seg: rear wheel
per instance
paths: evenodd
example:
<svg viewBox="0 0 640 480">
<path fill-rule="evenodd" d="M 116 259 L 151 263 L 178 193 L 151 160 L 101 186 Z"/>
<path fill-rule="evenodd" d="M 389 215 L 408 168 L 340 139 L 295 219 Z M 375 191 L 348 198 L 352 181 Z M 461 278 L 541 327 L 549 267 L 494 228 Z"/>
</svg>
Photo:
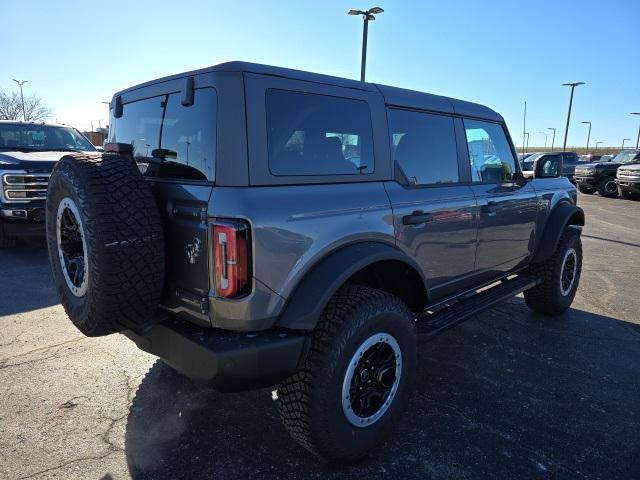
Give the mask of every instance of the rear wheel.
<svg viewBox="0 0 640 480">
<path fill-rule="evenodd" d="M 580 280 L 582 261 L 582 246 L 579 231 L 572 228 L 567 228 L 560 239 L 553 256 L 546 261 L 534 264 L 529 267 L 529 273 L 540 280 L 540 284 L 524 292 L 524 296 L 527 306 L 537 312 L 554 316 L 564 313 L 570 306 L 575 296 Z"/>
<path fill-rule="evenodd" d="M 285 427 L 296 441 L 326 462 L 351 463 L 361 458 L 382 441 L 400 416 L 409 393 L 416 362 L 416 342 L 413 316 L 403 302 L 391 294 L 367 287 L 351 286 L 339 291 L 330 302 L 312 335 L 310 348 L 302 369 L 278 386 L 278 408 Z"/>
<path fill-rule="evenodd" d="M 76 155 L 63 157 L 57 164 L 50 178 L 46 210 L 46 231 L 50 262 L 55 286 L 67 314 L 77 328 L 88 336 L 102 336 L 125 329 L 141 332 L 151 324 L 162 291 L 164 268 L 164 242 L 160 217 L 152 192 L 133 161 L 112 154 L 86 156 Z"/>
<path fill-rule="evenodd" d="M 0 221 L 0 249 L 11 248 L 15 246 L 16 244 L 16 238 L 11 236 L 8 236 L 6 233 L 3 222 Z"/>
<path fill-rule="evenodd" d="M 587 187 L 580 185 L 577 186 L 579 192 L 585 194 L 593 194 L 595 191 L 595 189 Z"/>
<path fill-rule="evenodd" d="M 617 185 L 614 178 L 610 177 L 611 178 L 606 178 L 602 180 L 598 183 L 597 190 L 600 195 L 606 197 L 617 197 L 618 193 Z"/>
</svg>

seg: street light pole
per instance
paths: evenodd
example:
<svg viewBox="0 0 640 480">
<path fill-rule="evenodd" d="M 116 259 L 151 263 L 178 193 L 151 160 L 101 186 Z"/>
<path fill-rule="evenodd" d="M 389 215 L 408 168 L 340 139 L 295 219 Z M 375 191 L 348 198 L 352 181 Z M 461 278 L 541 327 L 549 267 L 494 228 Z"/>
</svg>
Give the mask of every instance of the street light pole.
<svg viewBox="0 0 640 480">
<path fill-rule="evenodd" d="M 523 141 L 522 152 L 523 156 L 526 152 L 525 151 L 525 149 L 526 122 L 527 104 L 526 99 L 524 102 L 524 106 L 523 125 Z"/>
<path fill-rule="evenodd" d="M 348 15 L 362 15 L 363 19 L 363 35 L 362 46 L 361 67 L 361 71 L 360 80 L 364 82 L 365 81 L 366 63 L 367 50 L 368 32 L 368 25 L 369 21 L 376 20 L 374 14 L 379 14 L 384 12 L 383 8 L 378 7 L 374 7 L 366 11 L 356 10 L 351 9 L 348 13 Z"/>
<path fill-rule="evenodd" d="M 526 140 L 526 150 L 528 151 L 529 134 L 529 132 L 525 132 Z"/>
<path fill-rule="evenodd" d="M 588 154 L 589 144 L 591 127 L 592 123 L 593 122 L 587 121 L 580 122 L 589 125 L 587 141 L 586 148 L 586 154 Z"/>
<path fill-rule="evenodd" d="M 545 136 L 544 151 L 545 153 L 547 150 L 548 137 L 549 133 L 541 131 L 539 133 Z"/>
<path fill-rule="evenodd" d="M 566 83 L 561 85 L 566 86 L 570 86 L 571 88 L 570 99 L 568 111 L 566 124 L 565 131 L 563 147 L 563 151 L 566 151 L 566 148 L 568 133 L 569 126 L 572 107 L 572 103 L 574 94 L 575 87 L 584 84 L 584 82 L 575 82 L 571 83 Z"/>
<path fill-rule="evenodd" d="M 23 92 L 23 84 L 27 83 L 28 81 L 27 80 L 19 81 L 15 79 L 11 79 L 19 85 L 21 98 L 21 103 L 23 114 L 23 120 L 26 121 L 26 114 L 24 101 Z"/>
<path fill-rule="evenodd" d="M 636 145 L 636 149 L 638 149 L 640 144 L 640 123 L 639 125 L 637 138 Z M 633 112 L 630 114 L 635 115 L 639 115 L 640 117 L 640 112 Z"/>
<path fill-rule="evenodd" d="M 552 141 L 551 152 L 555 151 L 554 150 L 554 146 L 555 138 L 556 128 L 552 127 L 548 127 L 548 129 L 553 131 Z"/>
<path fill-rule="evenodd" d="M 598 146 L 600 144 L 605 142 L 599 141 L 598 140 L 595 144 L 595 151 L 597 154 Z"/>
<path fill-rule="evenodd" d="M 626 138 L 628 139 L 623 139 L 622 144 L 621 150 L 624 150 L 624 145 L 626 141 L 630 141 L 632 139 L 630 139 Z"/>
</svg>

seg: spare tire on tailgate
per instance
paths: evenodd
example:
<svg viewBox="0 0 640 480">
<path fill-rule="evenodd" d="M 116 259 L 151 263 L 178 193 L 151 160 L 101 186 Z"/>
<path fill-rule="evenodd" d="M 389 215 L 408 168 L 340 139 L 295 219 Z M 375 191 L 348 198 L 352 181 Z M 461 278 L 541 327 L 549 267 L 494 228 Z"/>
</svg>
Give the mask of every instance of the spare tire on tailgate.
<svg viewBox="0 0 640 480">
<path fill-rule="evenodd" d="M 160 215 L 152 191 L 133 160 L 113 153 L 83 155 L 69 155 L 62 158 L 55 167 L 49 181 L 46 212 L 46 235 L 54 282 L 65 311 L 76 327 L 87 336 L 102 336 L 126 329 L 142 332 L 151 325 L 162 291 L 164 276 L 164 238 Z"/>
</svg>

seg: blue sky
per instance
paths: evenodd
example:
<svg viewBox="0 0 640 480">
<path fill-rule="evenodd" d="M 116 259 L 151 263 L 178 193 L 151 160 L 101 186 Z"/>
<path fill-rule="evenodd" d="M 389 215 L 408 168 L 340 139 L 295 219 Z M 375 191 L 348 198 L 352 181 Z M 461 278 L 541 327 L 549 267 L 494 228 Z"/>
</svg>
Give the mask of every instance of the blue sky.
<svg viewBox="0 0 640 480">
<path fill-rule="evenodd" d="M 530 145 L 544 145 L 546 127 L 557 127 L 556 145 L 562 141 L 569 93 L 563 82 L 585 81 L 576 91 L 568 144 L 581 147 L 586 143 L 587 126 L 580 121 L 593 121 L 591 141 L 617 146 L 626 138 L 636 139 L 640 118 L 628 114 L 640 110 L 640 0 L 471 1 L 365 1 L 359 0 L 311 2 L 291 1 L 119 1 L 93 2 L 81 1 L 7 0 L 1 6 L 0 44 L 4 46 L 0 69 L 0 88 L 6 91 L 16 87 L 11 78 L 27 79 L 26 91 L 39 93 L 54 109 L 57 120 L 84 128 L 107 119 L 107 109 L 100 102 L 109 99 L 114 91 L 153 78 L 231 60 L 245 60 L 354 78 L 359 76 L 362 21 L 345 13 L 350 9 L 380 6 L 386 10 L 370 27 L 367 80 L 465 99 L 488 105 L 504 115 L 517 146 L 522 143 L 522 104 L 527 99 Z"/>
</svg>

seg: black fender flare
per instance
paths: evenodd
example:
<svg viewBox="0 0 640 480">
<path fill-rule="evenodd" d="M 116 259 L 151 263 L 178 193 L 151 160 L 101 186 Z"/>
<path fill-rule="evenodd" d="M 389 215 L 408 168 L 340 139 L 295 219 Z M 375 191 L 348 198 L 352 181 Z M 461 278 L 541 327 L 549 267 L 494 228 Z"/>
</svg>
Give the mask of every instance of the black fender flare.
<svg viewBox="0 0 640 480">
<path fill-rule="evenodd" d="M 343 247 L 331 253 L 314 266 L 302 279 L 289 298 L 276 324 L 279 327 L 300 330 L 312 330 L 317 323 L 326 305 L 338 289 L 353 275 L 367 266 L 380 261 L 389 260 L 397 260 L 405 263 L 416 271 L 421 278 L 426 292 L 427 284 L 421 268 L 413 259 L 400 250 L 387 244 L 376 242 L 360 242 Z"/>
<path fill-rule="evenodd" d="M 585 218 L 583 209 L 573 204 L 566 202 L 561 202 L 550 213 L 540 240 L 538 243 L 532 262 L 533 263 L 543 262 L 552 256 L 567 225 L 584 226 Z"/>
</svg>

